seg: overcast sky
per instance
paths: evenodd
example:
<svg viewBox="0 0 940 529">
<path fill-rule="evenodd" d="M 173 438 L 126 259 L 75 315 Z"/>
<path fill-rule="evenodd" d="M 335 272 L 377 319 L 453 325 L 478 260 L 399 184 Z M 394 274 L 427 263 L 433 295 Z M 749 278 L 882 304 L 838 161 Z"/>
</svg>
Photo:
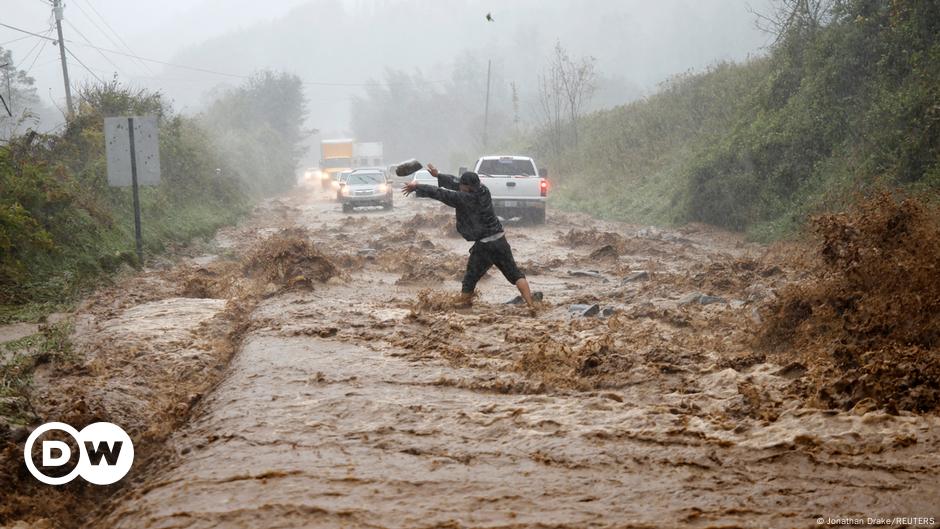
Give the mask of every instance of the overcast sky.
<svg viewBox="0 0 940 529">
<path fill-rule="evenodd" d="M 97 46 L 126 52 L 125 42 L 133 54 L 148 58 L 167 61 L 182 49 L 219 35 L 283 16 L 293 7 L 309 0 L 161 0 L 156 2 L 139 0 L 65 0 L 65 22 L 63 28 L 66 40 L 75 40 L 74 53 L 101 78 L 109 78 L 118 67 L 120 76 L 146 76 L 185 77 L 185 70 L 170 69 L 154 63 L 148 63 L 149 70 L 136 60 L 108 53 L 103 56 L 93 49 L 79 45 L 86 38 Z M 65 96 L 57 48 L 50 43 L 41 48 L 35 46 L 38 39 L 27 39 L 3 45 L 12 51 L 17 62 L 23 70 L 34 64 L 29 74 L 36 78 L 40 93 L 48 101 L 49 88 L 57 101 Z M 44 33 L 54 27 L 50 3 L 46 0 L 0 0 L 0 22 L 38 33 Z M 72 64 L 70 70 L 74 85 L 93 78 L 80 64 Z M 24 35 L 0 26 L 0 45 Z M 54 28 L 48 34 L 55 37 Z"/>
<path fill-rule="evenodd" d="M 314 127 L 341 129 L 348 120 L 348 99 L 361 88 L 318 86 L 319 81 L 363 82 L 381 77 L 385 68 L 430 71 L 446 79 L 461 53 L 500 60 L 507 80 L 535 79 L 540 61 L 550 53 L 554 41 L 561 40 L 572 53 L 597 57 L 598 71 L 620 81 L 616 93 L 600 95 L 606 105 L 655 90 L 656 83 L 674 74 L 703 67 L 720 60 L 740 60 L 759 51 L 768 38 L 755 29 L 748 5 L 764 6 L 772 0 L 198 0 L 66 0 L 64 34 L 75 56 L 102 80 L 117 73 L 120 79 L 164 91 L 181 111 L 196 111 L 210 89 L 219 84 L 237 84 L 241 80 L 138 61 L 81 45 L 86 39 L 95 45 L 158 60 L 241 75 L 263 67 L 295 71 L 306 83 Z M 60 105 L 64 95 L 57 47 L 31 37 L 11 43 L 24 35 L 0 26 L 0 44 L 13 51 L 18 66 L 36 78 L 38 91 L 44 102 Z M 49 0 L 0 0 L 0 22 L 55 37 Z M 94 79 L 88 69 L 69 57 L 73 86 Z M 496 23 L 484 22 L 486 12 L 492 12 Z M 340 42 L 348 36 L 352 41 L 348 46 Z"/>
</svg>

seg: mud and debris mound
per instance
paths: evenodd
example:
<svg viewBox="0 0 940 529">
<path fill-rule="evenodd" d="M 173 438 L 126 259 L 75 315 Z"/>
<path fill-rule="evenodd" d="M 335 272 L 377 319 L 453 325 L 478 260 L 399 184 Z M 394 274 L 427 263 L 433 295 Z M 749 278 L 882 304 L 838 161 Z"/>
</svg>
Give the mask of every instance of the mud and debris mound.
<svg viewBox="0 0 940 529">
<path fill-rule="evenodd" d="M 433 243 L 426 241 L 431 247 L 411 245 L 405 249 L 397 248 L 389 248 L 379 253 L 375 260 L 381 270 L 388 272 L 402 274 L 395 284 L 429 284 L 456 279 L 460 277 L 465 267 L 465 259 L 449 252 L 442 252 L 433 248 Z"/>
<path fill-rule="evenodd" d="M 808 280 L 783 288 L 780 298 L 765 308 L 765 324 L 759 336 L 764 347 L 794 352 L 809 369 L 810 382 L 806 396 L 820 406 L 848 409 L 865 401 L 888 409 L 926 412 L 940 409 L 940 254 L 940 208 L 916 198 L 899 198 L 885 192 L 861 201 L 853 210 L 844 213 L 823 215 L 812 220 L 812 227 L 819 243 Z"/>
<path fill-rule="evenodd" d="M 463 270 L 463 264 L 457 260 L 445 257 L 435 259 L 421 260 L 403 270 L 401 276 L 395 283 L 401 285 L 413 284 L 420 285 L 434 284 L 443 282 L 456 280 L 461 277 Z"/>
<path fill-rule="evenodd" d="M 422 228 L 433 228 L 454 223 L 453 216 L 442 213 L 417 213 L 410 219 L 403 224 L 413 229 Z"/>
<path fill-rule="evenodd" d="M 618 248 L 611 244 L 607 244 L 593 251 L 589 256 L 593 260 L 598 260 L 617 259 L 621 252 Z"/>
<path fill-rule="evenodd" d="M 515 367 L 519 371 L 536 378 L 552 387 L 574 387 L 578 389 L 590 389 L 597 384 L 597 380 L 605 375 L 618 374 L 629 370 L 634 363 L 630 357 L 621 353 L 614 341 L 613 335 L 606 333 L 582 341 L 576 344 L 568 344 L 548 338 L 535 342 L 523 352 Z"/>
<path fill-rule="evenodd" d="M 192 298 L 211 298 L 222 299 L 246 297 L 270 289 L 312 288 L 314 282 L 324 282 L 337 275 L 341 275 L 341 269 L 354 269 L 361 266 L 362 257 L 351 255 L 339 255 L 334 258 L 328 258 L 310 242 L 307 230 L 288 228 L 256 242 L 247 249 L 247 254 L 241 261 L 229 260 L 219 260 L 197 267 L 180 266 L 166 273 L 167 279 L 179 286 L 179 295 Z"/>
<path fill-rule="evenodd" d="M 772 287 L 786 280 L 787 273 L 777 265 L 764 265 L 757 259 L 749 257 L 732 257 L 728 255 L 715 255 L 691 265 L 684 275 L 672 278 L 676 287 L 719 295 L 760 298 L 773 297 Z M 799 266 L 788 266 L 788 269 L 799 269 Z"/>
<path fill-rule="evenodd" d="M 633 255 L 660 256 L 670 255 L 674 253 L 676 244 L 688 240 L 672 235 L 668 236 L 660 234 L 655 237 L 636 234 L 626 236 L 620 233 L 589 228 L 591 229 L 571 229 L 566 232 L 556 232 L 556 238 L 557 244 L 571 248 L 580 248 L 587 247 L 592 248 L 591 252 L 584 257 L 583 261 L 602 260 L 615 260 L 621 256 Z"/>
<path fill-rule="evenodd" d="M 570 247 L 593 246 L 597 247 L 610 246 L 620 251 L 624 249 L 626 245 L 624 237 L 616 233 L 602 231 L 592 228 L 587 230 L 572 229 L 565 233 L 558 233 L 558 241 Z"/>
<path fill-rule="evenodd" d="M 433 228 L 437 228 L 437 235 L 450 238 L 461 238 L 460 234 L 457 232 L 454 217 L 450 212 L 439 212 L 435 213 L 417 213 L 410 219 L 403 224 L 412 229 Z"/>
<path fill-rule="evenodd" d="M 339 268 L 310 242 L 307 232 L 302 229 L 286 229 L 270 237 L 254 248 L 245 261 L 243 267 L 244 275 L 287 288 L 312 288 L 314 282 L 324 282 L 335 276 L 341 275 Z"/>
<path fill-rule="evenodd" d="M 224 298 L 233 295 L 232 291 L 236 285 L 238 267 L 236 263 L 226 261 L 189 269 L 181 267 L 174 272 L 178 275 L 177 282 L 180 286 L 180 295 L 184 297 L 197 298 Z"/>
<path fill-rule="evenodd" d="M 428 289 L 423 289 L 417 295 L 417 297 L 411 307 L 413 314 L 418 314 L 424 312 L 438 312 L 452 310 L 469 306 L 466 300 L 462 297 L 460 293 L 452 292 L 445 292 Z M 474 298 L 478 295 L 474 292 Z"/>
</svg>

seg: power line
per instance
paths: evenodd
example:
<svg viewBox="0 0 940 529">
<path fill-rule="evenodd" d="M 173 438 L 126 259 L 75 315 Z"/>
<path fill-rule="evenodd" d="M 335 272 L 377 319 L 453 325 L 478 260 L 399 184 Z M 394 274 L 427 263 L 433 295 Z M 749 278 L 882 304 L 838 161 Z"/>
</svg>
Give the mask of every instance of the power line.
<svg viewBox="0 0 940 529">
<path fill-rule="evenodd" d="M 16 69 L 22 69 L 21 66 L 27 62 L 32 54 L 40 45 L 45 43 L 47 41 L 37 41 L 29 51 L 25 54 L 23 58 L 20 62 L 16 67 Z M 50 33 L 52 29 L 51 26 L 45 33 L 45 35 L 48 35 L 49 31 Z"/>
<path fill-rule="evenodd" d="M 5 46 L 22 40 L 26 39 L 30 37 L 29 35 L 24 35 L 24 36 L 1 43 L 0 42 L 0 46 Z"/>
<path fill-rule="evenodd" d="M 135 53 L 121 36 L 108 22 L 95 7 L 91 0 L 84 0 L 85 2 L 98 18 L 123 45 L 124 49 L 133 55 Z M 144 67 L 150 75 L 155 75 L 155 72 L 143 61 L 138 58 L 138 63 Z M 76 7 L 94 24 L 96 28 L 100 28 L 87 14 L 82 8 L 80 4 L 75 3 Z M 111 43 L 115 45 L 115 47 L 120 47 L 108 34 L 102 31 Z"/>
<path fill-rule="evenodd" d="M 11 109 L 10 109 L 2 95 L 0 95 L 0 102 L 2 102 L 3 106 L 7 113 L 9 117 L 13 117 L 13 115 Z"/>
<path fill-rule="evenodd" d="M 65 48 L 66 52 L 70 55 L 94 77 L 103 84 L 107 84 L 76 56 L 69 48 Z"/>
<path fill-rule="evenodd" d="M 36 55 L 29 67 L 25 72 L 27 74 L 32 70 L 45 47 L 48 43 L 48 41 L 42 41 L 42 45 Z M 51 27 L 50 30 L 51 32 Z"/>
<path fill-rule="evenodd" d="M 34 66 L 36 66 L 41 67 L 56 63 L 60 61 L 59 57 L 48 61 L 45 61 Z"/>
<path fill-rule="evenodd" d="M 88 13 L 85 9 L 80 6 L 82 5 L 76 1 L 78 0 L 72 0 L 72 5 L 74 5 L 82 14 L 94 27 L 100 34 L 103 34 L 106 39 L 116 48 L 120 46 L 111 35 L 106 32 L 102 28 Z"/>
<path fill-rule="evenodd" d="M 232 78 L 245 79 L 251 79 L 250 75 L 227 73 L 204 68 L 182 65 L 154 59 L 139 56 L 78 41 L 66 40 L 64 42 L 76 44 L 82 46 L 93 48 L 101 52 L 105 52 L 113 54 L 171 67 Z M 400 83 L 378 82 L 361 82 L 357 83 L 339 82 L 303 81 L 301 84 L 315 86 L 354 87 L 363 87 L 389 85 L 408 84 L 404 82 Z M 1 26 L 32 35 L 39 38 L 43 38 L 55 42 L 55 39 L 50 38 L 2 23 L 0 23 Z M 432 80 L 421 81 L 426 84 L 433 84 L 447 82 L 447 79 Z"/>
<path fill-rule="evenodd" d="M 29 56 L 36 48 L 35 44 L 24 57 L 20 64 L 18 68 L 24 64 L 29 60 Z M 37 44 L 42 44 L 37 55 L 41 52 L 44 47 L 48 42 L 47 40 L 37 41 Z M 50 32 L 52 32 L 54 28 L 50 26 L 43 35 L 48 36 Z M 35 58 L 32 62 L 35 63 Z"/>
<path fill-rule="evenodd" d="M 72 30 L 76 32 L 87 44 L 93 47 L 95 47 L 86 36 L 73 24 L 70 21 L 66 20 L 66 22 Z M 119 72 L 123 75 L 128 75 L 120 67 L 100 50 L 96 49 L 99 54 Z"/>
<path fill-rule="evenodd" d="M 0 26 L 1 26 L 23 33 L 36 37 L 55 41 L 55 40 L 40 34 L 32 32 L 0 22 Z"/>
</svg>

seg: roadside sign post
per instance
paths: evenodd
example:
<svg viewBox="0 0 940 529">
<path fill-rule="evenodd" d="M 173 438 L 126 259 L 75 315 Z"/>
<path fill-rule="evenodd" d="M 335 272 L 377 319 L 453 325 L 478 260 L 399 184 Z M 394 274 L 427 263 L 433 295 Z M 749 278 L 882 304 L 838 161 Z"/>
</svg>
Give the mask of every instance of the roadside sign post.
<svg viewBox="0 0 940 529">
<path fill-rule="evenodd" d="M 143 263 L 142 239 L 138 184 L 135 147 L 134 126 L 134 118 L 129 116 L 128 122 L 129 148 L 131 171 L 134 214 L 135 226 L 135 236 L 136 250 L 139 262 Z"/>
<path fill-rule="evenodd" d="M 157 185 L 160 181 L 159 140 L 157 118 L 152 116 L 106 117 L 105 120 L 105 133 L 108 179 L 109 186 L 132 188 L 135 228 L 135 245 L 139 262 L 143 264 L 142 236 L 139 191 L 139 185 Z"/>
</svg>

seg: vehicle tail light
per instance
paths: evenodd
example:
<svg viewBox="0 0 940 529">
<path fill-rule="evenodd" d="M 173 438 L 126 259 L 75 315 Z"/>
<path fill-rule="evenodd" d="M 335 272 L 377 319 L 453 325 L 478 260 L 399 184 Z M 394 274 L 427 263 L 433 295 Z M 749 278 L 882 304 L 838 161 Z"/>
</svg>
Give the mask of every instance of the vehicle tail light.
<svg viewBox="0 0 940 529">
<path fill-rule="evenodd" d="M 547 196 L 547 192 L 549 187 L 548 179 L 542 178 L 539 185 L 540 189 L 540 195 L 544 197 Z"/>
</svg>

